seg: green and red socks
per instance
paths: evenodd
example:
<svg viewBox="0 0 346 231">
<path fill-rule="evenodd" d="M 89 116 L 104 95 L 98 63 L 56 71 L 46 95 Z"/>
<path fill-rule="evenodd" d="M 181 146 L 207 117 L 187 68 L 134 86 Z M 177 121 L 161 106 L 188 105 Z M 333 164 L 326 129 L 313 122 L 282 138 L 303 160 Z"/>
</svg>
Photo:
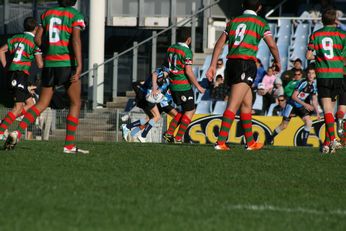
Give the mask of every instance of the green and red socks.
<svg viewBox="0 0 346 231">
<path fill-rule="evenodd" d="M 18 130 L 18 139 L 22 138 L 21 137 L 25 132 L 25 131 L 29 125 L 35 122 L 36 118 L 40 115 L 40 111 L 34 106 L 32 106 L 25 114 L 23 119 L 22 120 L 19 124 Z"/>
<path fill-rule="evenodd" d="M 12 112 L 8 112 L 4 119 L 2 121 L 0 125 L 0 134 L 3 134 L 8 127 L 15 121 L 16 117 Z"/>
<path fill-rule="evenodd" d="M 325 121 L 325 123 L 326 129 L 328 133 L 330 141 L 333 141 L 335 138 L 335 134 L 334 125 L 335 121 L 334 117 L 332 113 L 327 113 L 324 115 Z"/>
<path fill-rule="evenodd" d="M 227 109 L 224 113 L 223 115 L 220 132 L 218 138 L 217 144 L 220 145 L 222 145 L 226 143 L 229 133 L 230 129 L 235 118 L 235 113 Z"/>
<path fill-rule="evenodd" d="M 241 113 L 240 116 L 241 123 L 244 133 L 246 140 L 247 145 L 248 147 L 254 144 L 255 142 L 252 131 L 252 115 L 249 113 Z"/>
<path fill-rule="evenodd" d="M 72 149 L 74 146 L 75 148 L 75 136 L 79 121 L 79 119 L 71 115 L 68 115 L 66 119 L 66 133 L 65 144 L 65 148 L 70 149 Z"/>
<path fill-rule="evenodd" d="M 183 115 L 181 119 L 181 120 L 180 124 L 179 129 L 175 138 L 178 141 L 182 141 L 182 137 L 183 137 L 187 129 L 189 124 L 191 123 L 191 119 L 185 115 Z"/>
<path fill-rule="evenodd" d="M 182 117 L 182 114 L 181 113 L 177 113 L 176 115 L 171 121 L 169 125 L 169 127 L 166 133 L 166 134 L 173 135 L 174 135 L 174 132 L 179 124 Z"/>
<path fill-rule="evenodd" d="M 342 143 L 345 143 L 346 141 L 346 123 L 344 122 L 343 123 L 343 134 L 341 138 L 340 136 Z M 336 114 L 336 118 L 339 120 L 344 121 L 344 115 L 346 114 L 342 111 L 338 111 Z"/>
</svg>

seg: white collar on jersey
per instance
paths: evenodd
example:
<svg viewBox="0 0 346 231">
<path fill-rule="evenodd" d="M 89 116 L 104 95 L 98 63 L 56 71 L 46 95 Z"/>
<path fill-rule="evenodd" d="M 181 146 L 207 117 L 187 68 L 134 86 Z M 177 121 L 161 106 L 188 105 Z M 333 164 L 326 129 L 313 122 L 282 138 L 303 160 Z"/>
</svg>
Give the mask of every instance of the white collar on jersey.
<svg viewBox="0 0 346 231">
<path fill-rule="evenodd" d="M 255 11 L 251 10 L 246 10 L 242 13 L 245 14 L 256 15 L 257 17 L 257 13 Z"/>
<path fill-rule="evenodd" d="M 24 32 L 24 34 L 27 34 L 33 36 L 31 37 L 35 37 L 35 35 L 31 32 L 26 32 L 28 31 Z"/>
<path fill-rule="evenodd" d="M 185 43 L 183 43 L 179 42 L 178 44 L 187 48 L 189 48 L 189 46 Z"/>
</svg>

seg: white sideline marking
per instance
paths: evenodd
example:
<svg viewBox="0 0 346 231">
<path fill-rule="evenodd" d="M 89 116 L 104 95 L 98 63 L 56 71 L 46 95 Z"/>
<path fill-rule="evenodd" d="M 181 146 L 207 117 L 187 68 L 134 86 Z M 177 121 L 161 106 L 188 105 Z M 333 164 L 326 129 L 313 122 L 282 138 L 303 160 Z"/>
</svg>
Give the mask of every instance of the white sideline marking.
<svg viewBox="0 0 346 231">
<path fill-rule="evenodd" d="M 276 212 L 295 213 L 313 214 L 318 215 L 335 215 L 346 216 L 346 210 L 336 209 L 338 210 L 319 210 L 303 208 L 300 207 L 296 208 L 287 208 L 277 207 L 269 205 L 230 205 L 226 207 L 232 210 L 242 210 L 263 211 L 272 211 Z"/>
</svg>

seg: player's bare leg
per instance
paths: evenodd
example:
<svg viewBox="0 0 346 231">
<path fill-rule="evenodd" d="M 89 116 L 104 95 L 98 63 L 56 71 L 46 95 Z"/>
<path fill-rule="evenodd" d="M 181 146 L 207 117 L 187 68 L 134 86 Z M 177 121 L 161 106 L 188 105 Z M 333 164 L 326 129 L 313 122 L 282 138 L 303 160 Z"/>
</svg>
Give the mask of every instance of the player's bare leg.
<svg viewBox="0 0 346 231">
<path fill-rule="evenodd" d="M 338 136 L 340 137 L 342 145 L 345 146 L 346 144 L 346 124 L 344 120 L 344 118 L 346 111 L 346 105 L 339 105 L 338 108 L 338 110 L 336 114 L 337 122 L 337 128 Z"/>
<path fill-rule="evenodd" d="M 310 116 L 308 115 L 306 116 L 305 116 L 301 119 L 303 120 L 305 125 L 304 128 L 302 135 L 302 146 L 306 146 L 307 145 L 307 141 L 310 133 L 310 131 L 312 127 L 312 120 Z"/>
<path fill-rule="evenodd" d="M 252 131 L 252 113 L 251 115 L 252 109 L 252 93 L 251 88 L 248 88 L 243 100 L 240 111 L 241 112 L 240 117 L 241 123 L 246 141 L 246 146 L 247 150 L 251 151 L 258 150 L 262 148 L 264 144 L 256 141 L 254 139 Z"/>
<path fill-rule="evenodd" d="M 336 140 L 335 135 L 334 124 L 335 122 L 334 115 L 333 111 L 334 113 L 335 102 L 333 102 L 331 98 L 322 98 L 321 100 L 324 113 L 325 124 L 330 140 L 330 144 L 329 144 L 325 142 L 323 145 L 324 146 L 329 146 L 330 150 L 330 153 L 335 153 L 336 150 L 342 147 L 342 145 Z"/>
<path fill-rule="evenodd" d="M 37 104 L 29 108 L 25 114 L 23 120 L 20 122 L 17 130 L 10 133 L 5 143 L 4 148 L 7 149 L 13 149 L 14 147 L 21 138 L 29 124 L 30 124 L 34 123 L 36 119 L 40 114 L 41 112 L 47 108 L 50 102 L 54 92 L 52 87 L 43 87 L 41 92 L 41 96 L 38 101 Z"/>
<path fill-rule="evenodd" d="M 230 95 L 228 99 L 228 104 L 226 109 L 223 115 L 220 131 L 218 138 L 218 140 L 214 148 L 217 150 L 228 150 L 230 149 L 226 144 L 227 139 L 233 122 L 235 118 L 235 114 L 236 114 L 239 108 L 243 103 L 243 102 L 248 103 L 248 102 L 245 98 L 248 94 L 248 90 L 249 92 L 250 88 L 246 83 L 239 83 L 231 86 L 231 90 Z"/>
<path fill-rule="evenodd" d="M 142 142 L 140 143 L 144 143 L 146 142 L 146 138 L 148 134 L 151 129 L 155 124 L 156 123 L 161 119 L 160 113 L 158 107 L 156 105 L 149 111 L 152 113 L 153 117 L 147 123 L 141 135 L 137 136 L 138 141 Z"/>
<path fill-rule="evenodd" d="M 64 150 L 65 153 L 81 153 L 85 154 L 89 153 L 89 151 L 80 149 L 76 147 L 75 140 L 75 135 L 78 125 L 81 105 L 81 101 L 80 97 L 81 93 L 81 81 L 79 80 L 75 80 L 77 81 L 72 81 L 71 84 L 67 90 L 67 93 L 69 97 L 70 101 L 69 113 L 66 119 L 66 134 Z"/>
</svg>

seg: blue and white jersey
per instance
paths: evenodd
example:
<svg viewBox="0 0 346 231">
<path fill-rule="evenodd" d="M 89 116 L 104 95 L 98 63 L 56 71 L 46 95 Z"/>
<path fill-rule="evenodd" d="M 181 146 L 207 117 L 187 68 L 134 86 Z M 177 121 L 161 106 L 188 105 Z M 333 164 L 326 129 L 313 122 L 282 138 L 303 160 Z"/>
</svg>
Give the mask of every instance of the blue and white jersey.
<svg viewBox="0 0 346 231">
<path fill-rule="evenodd" d="M 311 100 L 312 96 L 317 94 L 317 88 L 316 81 L 314 81 L 311 85 L 306 79 L 302 79 L 298 84 L 295 89 L 296 90 L 298 91 L 298 98 L 304 102 L 308 102 Z M 303 105 L 300 104 L 295 101 L 291 98 L 290 98 L 288 103 L 297 108 L 301 108 Z"/>
<path fill-rule="evenodd" d="M 164 72 L 169 73 L 169 69 L 167 68 L 160 68 L 162 67 L 158 68 L 155 71 L 157 75 L 157 84 L 158 88 L 164 96 L 163 100 L 160 103 L 161 107 L 164 107 L 169 105 L 170 101 L 172 101 L 172 97 L 170 91 L 169 92 L 169 87 L 170 83 L 169 78 L 165 78 L 164 76 Z M 144 83 L 141 87 L 141 89 L 146 95 L 151 93 L 152 89 L 152 75 L 149 75 L 146 79 Z"/>
</svg>

